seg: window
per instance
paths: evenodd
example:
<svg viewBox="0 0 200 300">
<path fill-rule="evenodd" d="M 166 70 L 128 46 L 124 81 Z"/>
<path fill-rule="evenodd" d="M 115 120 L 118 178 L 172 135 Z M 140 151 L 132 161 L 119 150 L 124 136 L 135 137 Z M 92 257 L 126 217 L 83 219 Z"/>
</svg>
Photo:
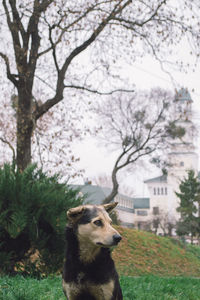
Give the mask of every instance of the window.
<svg viewBox="0 0 200 300">
<path fill-rule="evenodd" d="M 133 201 L 129 200 L 129 208 L 133 209 Z"/>
<path fill-rule="evenodd" d="M 157 194 L 160 195 L 160 188 L 158 186 L 157 190 Z"/>
<path fill-rule="evenodd" d="M 184 162 L 182 160 L 180 163 L 180 166 L 184 166 Z"/>
<path fill-rule="evenodd" d="M 167 195 L 167 187 L 165 187 L 165 195 Z"/>
<path fill-rule="evenodd" d="M 123 197 L 119 197 L 119 195 L 117 199 L 118 201 L 118 202 L 121 207 L 133 209 L 133 201 L 128 199 L 124 199 Z"/>
<path fill-rule="evenodd" d="M 178 111 L 181 112 L 182 112 L 183 109 L 181 105 L 179 104 L 177 108 Z"/>
<path fill-rule="evenodd" d="M 159 213 L 159 207 L 153 207 L 153 213 L 154 215 L 158 215 Z"/>
<path fill-rule="evenodd" d="M 148 214 L 149 213 L 145 210 L 138 210 L 137 213 L 138 216 L 147 216 Z"/>
<path fill-rule="evenodd" d="M 122 201 L 121 196 L 120 198 L 118 195 L 117 200 L 120 206 L 122 206 Z"/>
<path fill-rule="evenodd" d="M 164 190 L 162 186 L 161 191 L 161 195 L 165 194 L 164 193 Z"/>
<path fill-rule="evenodd" d="M 154 190 L 154 195 L 156 195 L 156 188 L 152 189 Z"/>
</svg>

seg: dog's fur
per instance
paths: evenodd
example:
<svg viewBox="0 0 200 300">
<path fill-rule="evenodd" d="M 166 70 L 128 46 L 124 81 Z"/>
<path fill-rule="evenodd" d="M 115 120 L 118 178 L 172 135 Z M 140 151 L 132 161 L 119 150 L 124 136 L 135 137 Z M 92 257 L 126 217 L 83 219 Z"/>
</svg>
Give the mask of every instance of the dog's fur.
<svg viewBox="0 0 200 300">
<path fill-rule="evenodd" d="M 69 222 L 66 228 L 66 243 L 67 241 L 66 258 L 63 274 L 63 289 L 68 300 L 121 300 L 123 299 L 118 276 L 110 252 L 110 247 L 117 245 L 121 238 L 119 234 L 111 225 L 111 219 L 108 214 L 113 210 L 117 203 L 111 203 L 100 206 L 85 205 L 70 209 L 67 213 Z"/>
</svg>

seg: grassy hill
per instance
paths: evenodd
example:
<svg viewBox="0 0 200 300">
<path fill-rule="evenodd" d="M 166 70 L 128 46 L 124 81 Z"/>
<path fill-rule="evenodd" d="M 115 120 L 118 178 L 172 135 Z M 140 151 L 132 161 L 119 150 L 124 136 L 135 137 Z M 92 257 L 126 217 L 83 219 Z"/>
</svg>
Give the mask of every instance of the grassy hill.
<svg viewBox="0 0 200 300">
<path fill-rule="evenodd" d="M 119 245 L 113 252 L 113 256 L 119 273 L 124 275 L 133 276 L 152 274 L 166 276 L 193 276 L 200 277 L 200 247 L 189 245 L 185 246 L 180 243 L 169 238 L 157 236 L 151 233 L 124 228 L 115 226 L 123 237 L 123 239 Z"/>
</svg>

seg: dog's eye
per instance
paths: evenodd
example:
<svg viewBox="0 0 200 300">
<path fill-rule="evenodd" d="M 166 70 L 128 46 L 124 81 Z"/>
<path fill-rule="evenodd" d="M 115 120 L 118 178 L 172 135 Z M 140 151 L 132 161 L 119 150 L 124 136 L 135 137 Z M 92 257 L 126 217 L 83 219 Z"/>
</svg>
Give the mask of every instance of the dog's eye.
<svg viewBox="0 0 200 300">
<path fill-rule="evenodd" d="M 103 224 L 101 220 L 98 220 L 94 221 L 94 223 L 95 225 L 100 227 L 104 225 Z"/>
</svg>

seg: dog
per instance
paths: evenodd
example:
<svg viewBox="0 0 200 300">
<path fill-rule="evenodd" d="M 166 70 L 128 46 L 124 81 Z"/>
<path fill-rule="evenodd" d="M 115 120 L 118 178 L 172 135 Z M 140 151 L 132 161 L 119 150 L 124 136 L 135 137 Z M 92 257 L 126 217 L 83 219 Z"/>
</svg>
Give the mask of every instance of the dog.
<svg viewBox="0 0 200 300">
<path fill-rule="evenodd" d="M 123 298 L 118 275 L 113 261 L 111 257 L 111 247 L 116 246 L 120 241 L 122 237 L 111 225 L 111 220 L 109 213 L 116 207 L 117 203 L 111 203 L 97 206 L 89 205 L 78 206 L 78 207 L 69 209 L 67 213 L 68 220 L 68 224 L 66 228 L 66 254 L 63 273 L 63 291 L 68 300 L 122 300 Z"/>
</svg>

